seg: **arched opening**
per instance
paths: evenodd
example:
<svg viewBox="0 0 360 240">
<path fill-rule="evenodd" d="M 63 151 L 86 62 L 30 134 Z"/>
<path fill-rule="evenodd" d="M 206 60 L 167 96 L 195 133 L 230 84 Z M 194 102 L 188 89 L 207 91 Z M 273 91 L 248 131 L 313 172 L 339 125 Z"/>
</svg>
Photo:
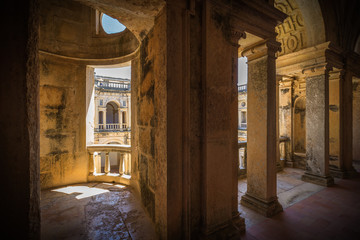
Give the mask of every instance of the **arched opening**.
<svg viewBox="0 0 360 240">
<path fill-rule="evenodd" d="M 106 106 L 106 123 L 108 124 L 112 124 L 119 123 L 119 121 L 118 106 L 113 102 L 108 102 Z"/>
</svg>

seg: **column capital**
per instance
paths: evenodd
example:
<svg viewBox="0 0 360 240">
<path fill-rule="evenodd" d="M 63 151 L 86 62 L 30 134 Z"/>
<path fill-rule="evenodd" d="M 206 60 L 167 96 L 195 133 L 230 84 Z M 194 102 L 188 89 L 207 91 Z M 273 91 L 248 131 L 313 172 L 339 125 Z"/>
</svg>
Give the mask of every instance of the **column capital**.
<svg viewBox="0 0 360 240">
<path fill-rule="evenodd" d="M 322 63 L 309 66 L 305 66 L 302 71 L 302 74 L 305 74 L 307 78 L 308 77 L 315 76 L 324 74 L 329 72 L 332 68 L 330 65 L 325 62 Z"/>
<path fill-rule="evenodd" d="M 238 43 L 241 38 L 245 39 L 246 38 L 246 34 L 245 31 L 233 28 L 231 28 L 230 33 L 230 41 L 233 46 L 237 48 L 240 46 L 239 43 Z"/>
<path fill-rule="evenodd" d="M 246 57 L 250 60 L 256 59 L 260 57 L 265 56 L 266 54 L 275 58 L 275 53 L 281 50 L 281 43 L 280 43 L 273 39 L 266 39 L 261 41 L 247 47 L 246 46 L 242 52 L 241 51 L 241 56 Z"/>
</svg>

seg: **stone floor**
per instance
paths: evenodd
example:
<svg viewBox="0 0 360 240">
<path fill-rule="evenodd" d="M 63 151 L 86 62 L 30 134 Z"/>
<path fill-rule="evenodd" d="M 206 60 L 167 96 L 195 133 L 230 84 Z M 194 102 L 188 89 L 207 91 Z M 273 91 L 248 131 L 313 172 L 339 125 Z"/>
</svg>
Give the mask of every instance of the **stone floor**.
<svg viewBox="0 0 360 240">
<path fill-rule="evenodd" d="M 336 186 L 325 188 L 299 180 L 304 171 L 290 168 L 278 173 L 278 193 L 279 201 L 284 208 L 283 212 L 272 218 L 266 218 L 250 209 L 239 205 L 239 210 L 246 223 L 246 232 L 241 239 L 255 239 L 259 240 L 276 239 L 360 239 L 360 178 L 345 180 L 335 179 Z M 42 191 L 41 201 L 42 221 L 42 239 L 156 239 L 156 235 L 151 221 L 129 187 L 117 184 L 99 183 L 87 183 L 49 190 Z M 238 187 L 239 191 L 239 200 L 246 191 L 246 179 L 239 181 Z"/>
<path fill-rule="evenodd" d="M 277 174 L 277 189 L 278 199 L 280 203 L 283 207 L 285 209 L 294 204 L 302 200 L 325 188 L 311 183 L 302 182 L 301 177 L 304 172 L 303 170 L 292 168 L 286 168 Z M 246 179 L 240 179 L 238 185 L 239 206 L 238 209 L 244 219 L 245 217 L 245 223 L 247 228 L 257 223 L 266 219 L 267 218 L 250 209 L 245 207 L 240 204 L 241 196 L 245 194 L 247 189 L 247 183 Z"/>
<path fill-rule="evenodd" d="M 122 239 L 157 239 L 152 222 L 146 214 L 140 203 L 132 193 L 130 188 L 119 184 L 97 183 L 86 183 L 55 189 L 42 191 L 41 198 L 41 209 L 42 217 L 41 228 L 42 230 L 41 239 L 92 239 L 96 240 L 101 239 L 111 240 Z"/>
<path fill-rule="evenodd" d="M 360 239 L 360 176 L 350 180 L 340 179 L 335 179 L 335 186 L 324 188 L 308 183 L 301 183 L 296 181 L 301 173 L 301 170 L 291 169 L 286 169 L 283 173 L 278 173 L 278 186 L 279 200 L 284 208 L 283 212 L 271 218 L 267 218 L 263 217 L 251 210 L 241 206 L 239 208 L 242 215 L 246 220 L 246 230 L 241 239 L 252 240 L 324 240 L 338 239 L 345 240 Z M 239 195 L 243 194 L 244 186 L 244 180 L 239 185 Z M 294 179 L 287 181 L 290 173 L 293 172 Z M 290 185 L 295 186 L 290 189 Z"/>
</svg>

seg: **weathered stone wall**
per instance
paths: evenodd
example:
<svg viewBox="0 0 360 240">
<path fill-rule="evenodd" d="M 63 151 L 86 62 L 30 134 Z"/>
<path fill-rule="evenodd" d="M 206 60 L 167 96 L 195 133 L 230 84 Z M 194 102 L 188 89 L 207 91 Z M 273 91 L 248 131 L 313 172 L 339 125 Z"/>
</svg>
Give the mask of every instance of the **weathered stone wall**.
<svg viewBox="0 0 360 240">
<path fill-rule="evenodd" d="M 86 84 L 87 78 L 91 81 L 87 65 L 113 64 L 128 61 L 131 53 L 135 51 L 138 45 L 137 39 L 127 30 L 120 34 L 96 36 L 94 32 L 95 25 L 94 10 L 77 2 L 68 0 L 59 2 L 60 1 L 40 1 L 40 42 L 39 46 L 40 54 L 40 157 L 41 187 L 46 188 L 67 184 L 87 181 L 88 169 L 88 161 L 86 149 L 86 117 L 89 101 L 88 96 L 92 88 Z"/>
<path fill-rule="evenodd" d="M 133 104 L 135 123 L 133 126 L 134 145 L 133 158 L 135 166 L 134 171 L 135 181 L 137 179 L 142 201 L 150 216 L 157 225 L 157 231 L 164 233 L 166 223 L 162 222 L 167 218 L 161 214 L 166 214 L 166 180 L 167 176 L 166 171 L 166 158 L 167 154 L 166 143 L 167 139 L 166 134 L 166 65 L 164 54 L 166 50 L 166 43 L 164 40 L 166 29 L 166 15 L 163 11 L 157 18 L 153 29 L 141 43 L 139 59 L 134 62 L 135 66 L 138 60 L 139 68 L 139 74 L 137 79 L 132 82 L 132 88 L 137 92 L 133 93 L 135 97 Z"/>
<path fill-rule="evenodd" d="M 86 76 L 86 66 L 68 62 L 51 56 L 41 55 L 40 60 L 40 142 L 41 146 L 40 151 L 40 160 L 41 186 L 44 188 L 79 182 L 86 182 L 88 170 L 88 163 L 86 151 L 86 127 L 85 123 L 86 115 L 86 94 L 85 90 Z"/>
<path fill-rule="evenodd" d="M 353 159 L 359 161 L 360 161 L 360 79 L 358 78 L 353 78 Z"/>
</svg>

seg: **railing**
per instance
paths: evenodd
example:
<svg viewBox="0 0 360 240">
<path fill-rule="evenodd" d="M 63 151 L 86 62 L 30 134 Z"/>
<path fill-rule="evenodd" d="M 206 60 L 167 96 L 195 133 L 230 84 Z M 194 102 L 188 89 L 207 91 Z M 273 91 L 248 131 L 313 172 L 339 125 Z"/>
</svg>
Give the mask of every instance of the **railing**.
<svg viewBox="0 0 360 240">
<path fill-rule="evenodd" d="M 247 127 L 247 123 L 240 123 L 239 129 L 246 129 Z"/>
<path fill-rule="evenodd" d="M 111 123 L 113 124 L 98 124 L 98 128 L 95 129 L 95 131 L 129 131 L 130 129 L 127 124 Z"/>
<path fill-rule="evenodd" d="M 279 140 L 279 153 L 280 157 L 277 161 L 277 169 L 278 171 L 282 170 L 285 164 L 285 161 L 290 160 L 290 155 L 289 157 L 290 151 L 290 139 L 287 137 L 280 137 Z M 239 155 L 239 166 L 238 173 L 239 177 L 246 177 L 247 167 L 247 141 L 238 141 Z"/>
<path fill-rule="evenodd" d="M 238 175 L 241 176 L 245 177 L 246 175 L 247 157 L 247 141 L 238 141 L 239 155 L 239 164 Z"/>
<path fill-rule="evenodd" d="M 87 146 L 87 150 L 89 155 L 89 176 L 111 175 L 112 176 L 131 175 L 131 145 L 105 144 L 95 144 Z M 120 153 L 118 155 L 117 164 L 112 166 L 109 157 L 109 153 L 113 153 L 111 152 Z M 101 160 L 101 153 L 105 153 L 105 162 L 104 167 L 102 167 Z M 110 170 L 115 169 L 114 172 Z"/>
<path fill-rule="evenodd" d="M 97 88 L 110 89 L 126 90 L 130 90 L 130 82 L 129 84 L 125 83 L 119 83 L 104 81 L 100 81 L 96 80 L 95 83 L 95 85 Z"/>
<path fill-rule="evenodd" d="M 246 92 L 247 90 L 247 84 L 241 84 L 243 85 L 238 85 L 238 92 Z"/>
</svg>

